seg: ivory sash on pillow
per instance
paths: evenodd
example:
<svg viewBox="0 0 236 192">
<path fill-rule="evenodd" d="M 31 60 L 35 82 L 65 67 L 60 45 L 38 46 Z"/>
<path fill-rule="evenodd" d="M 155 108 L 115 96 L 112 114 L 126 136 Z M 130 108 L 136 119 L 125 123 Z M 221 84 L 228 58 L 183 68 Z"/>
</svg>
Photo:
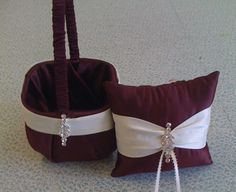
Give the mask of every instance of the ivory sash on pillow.
<svg viewBox="0 0 236 192">
<path fill-rule="evenodd" d="M 165 128 L 141 119 L 113 114 L 114 122 L 115 120 L 117 143 L 118 151 L 123 155 L 129 157 L 142 157 L 150 155 L 158 152 L 162 150 L 161 137 L 164 133 Z M 211 107 L 207 108 L 194 115 L 176 127 L 170 132 L 173 137 L 173 145 L 174 147 L 190 149 L 201 149 L 206 145 L 208 129 L 210 122 L 210 115 Z"/>
<path fill-rule="evenodd" d="M 155 192 L 159 192 L 159 188 L 160 176 L 162 164 L 163 157 L 167 151 L 165 151 L 161 143 L 161 141 L 166 134 L 166 128 L 160 126 L 141 119 L 113 114 L 114 122 L 115 120 L 116 130 L 117 146 L 119 153 L 125 156 L 133 158 L 143 157 L 162 151 L 157 170 L 157 175 L 156 179 Z M 211 107 L 205 109 L 194 115 L 176 127 L 170 132 L 172 145 L 174 147 L 190 149 L 201 149 L 206 145 L 208 129 L 209 128 Z M 181 192 L 180 181 L 177 160 L 173 148 L 170 152 L 170 155 L 173 161 L 175 171 L 176 187 L 177 192 Z M 171 124 L 171 122 L 167 122 Z"/>
<path fill-rule="evenodd" d="M 84 116 L 85 117 L 71 118 L 67 118 L 67 123 L 70 127 L 70 136 L 74 136 L 85 135 L 93 134 L 110 130 L 114 127 L 113 124 L 112 117 L 110 109 L 108 109 L 103 112 L 92 115 Z M 24 119 L 27 126 L 36 131 L 49 134 L 58 135 L 61 127 L 61 119 L 57 118 L 48 117 L 37 114 L 30 111 L 22 105 Z"/>
</svg>

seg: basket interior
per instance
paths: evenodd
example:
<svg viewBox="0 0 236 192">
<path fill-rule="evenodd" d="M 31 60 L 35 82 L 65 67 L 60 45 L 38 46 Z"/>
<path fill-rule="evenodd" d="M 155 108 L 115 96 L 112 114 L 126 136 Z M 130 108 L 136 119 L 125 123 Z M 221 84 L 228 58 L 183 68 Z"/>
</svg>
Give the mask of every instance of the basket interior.
<svg viewBox="0 0 236 192">
<path fill-rule="evenodd" d="M 84 112 L 82 111 L 96 110 L 108 105 L 107 98 L 102 84 L 106 81 L 111 81 L 116 82 L 118 81 L 115 69 L 112 65 L 106 62 L 98 60 L 90 59 L 80 59 L 80 63 L 77 68 L 68 62 L 67 61 L 68 71 L 68 84 L 69 90 L 70 110 L 73 111 Z M 34 111 L 41 112 L 57 112 L 55 84 L 54 79 L 53 61 L 46 61 L 48 62 L 43 62 L 36 65 L 31 68 L 26 75 L 22 93 L 22 101 L 25 107 Z"/>
</svg>

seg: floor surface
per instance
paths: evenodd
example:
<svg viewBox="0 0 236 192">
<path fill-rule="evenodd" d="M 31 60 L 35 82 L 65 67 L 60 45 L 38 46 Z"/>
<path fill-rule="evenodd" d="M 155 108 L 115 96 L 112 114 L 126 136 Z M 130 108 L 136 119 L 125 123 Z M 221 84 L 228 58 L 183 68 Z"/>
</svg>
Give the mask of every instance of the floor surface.
<svg viewBox="0 0 236 192">
<path fill-rule="evenodd" d="M 75 2 L 79 37 L 79 44 L 82 57 L 96 58 L 108 61 L 114 64 L 120 73 L 121 83 L 133 85 L 148 84 L 156 85 L 166 83 L 171 79 L 191 79 L 217 70 L 221 72 L 215 100 L 213 106 L 211 126 L 208 137 L 208 141 L 214 164 L 210 166 L 184 169 L 180 170 L 181 183 L 183 192 L 232 192 L 236 191 L 236 59 L 236 0 L 110 0 L 78 0 Z M 115 154 L 104 160 L 93 162 L 82 162 L 53 164 L 31 149 L 27 142 L 20 107 L 20 94 L 25 72 L 35 63 L 39 61 L 52 59 L 51 4 L 50 0 L 35 1 L 31 0 L 0 0 L 0 156 L 0 192 L 76 192 L 154 192 L 155 173 L 135 175 L 121 178 L 112 178 L 110 174 L 115 162 Z M 161 191 L 170 192 L 175 190 L 174 171 L 161 173 Z"/>
</svg>

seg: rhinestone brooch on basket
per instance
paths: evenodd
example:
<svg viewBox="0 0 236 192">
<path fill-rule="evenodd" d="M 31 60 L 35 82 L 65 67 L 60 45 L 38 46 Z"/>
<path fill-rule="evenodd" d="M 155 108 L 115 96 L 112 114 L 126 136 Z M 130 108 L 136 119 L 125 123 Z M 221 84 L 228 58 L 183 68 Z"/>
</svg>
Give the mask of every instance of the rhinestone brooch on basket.
<svg viewBox="0 0 236 192">
<path fill-rule="evenodd" d="M 67 124 L 67 119 L 65 114 L 62 114 L 61 117 L 61 122 L 59 135 L 60 135 L 62 143 L 62 146 L 66 146 L 67 139 L 70 135 L 70 127 L 68 123 Z"/>
</svg>

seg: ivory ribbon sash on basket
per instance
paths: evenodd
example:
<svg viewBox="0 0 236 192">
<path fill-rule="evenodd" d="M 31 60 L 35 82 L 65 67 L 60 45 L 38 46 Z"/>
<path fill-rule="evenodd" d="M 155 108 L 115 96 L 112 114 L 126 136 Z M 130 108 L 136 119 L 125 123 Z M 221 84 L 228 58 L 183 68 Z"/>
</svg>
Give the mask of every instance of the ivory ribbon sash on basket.
<svg viewBox="0 0 236 192">
<path fill-rule="evenodd" d="M 113 128 L 113 122 L 111 113 L 110 109 L 105 110 L 105 111 L 91 115 L 75 118 L 66 118 L 66 123 L 70 128 L 70 136 L 88 135 L 91 134 L 99 133 L 105 131 L 107 131 Z M 29 110 L 23 106 L 22 105 L 22 109 L 26 125 L 32 129 L 39 132 L 44 133 L 56 135 L 59 135 L 61 129 L 63 117 L 62 119 L 50 117 L 48 117 L 34 113 Z"/>
<path fill-rule="evenodd" d="M 158 152 L 163 151 L 161 155 L 157 171 L 156 185 L 155 192 L 158 192 L 159 188 L 159 184 L 161 168 L 163 157 L 166 153 L 165 147 L 162 140 L 166 135 L 166 128 L 160 126 L 138 118 L 131 117 L 113 114 L 114 122 L 115 120 L 116 129 L 117 145 L 119 153 L 125 156 L 133 158 L 144 157 Z M 191 149 L 200 149 L 205 147 L 207 139 L 207 135 L 210 122 L 210 116 L 211 106 L 199 112 L 186 120 L 169 132 L 171 139 L 172 149 L 169 154 L 173 161 L 175 170 L 176 178 L 177 192 L 181 192 L 179 178 L 178 167 L 176 157 L 173 151 L 174 147 L 180 148 Z"/>
</svg>

